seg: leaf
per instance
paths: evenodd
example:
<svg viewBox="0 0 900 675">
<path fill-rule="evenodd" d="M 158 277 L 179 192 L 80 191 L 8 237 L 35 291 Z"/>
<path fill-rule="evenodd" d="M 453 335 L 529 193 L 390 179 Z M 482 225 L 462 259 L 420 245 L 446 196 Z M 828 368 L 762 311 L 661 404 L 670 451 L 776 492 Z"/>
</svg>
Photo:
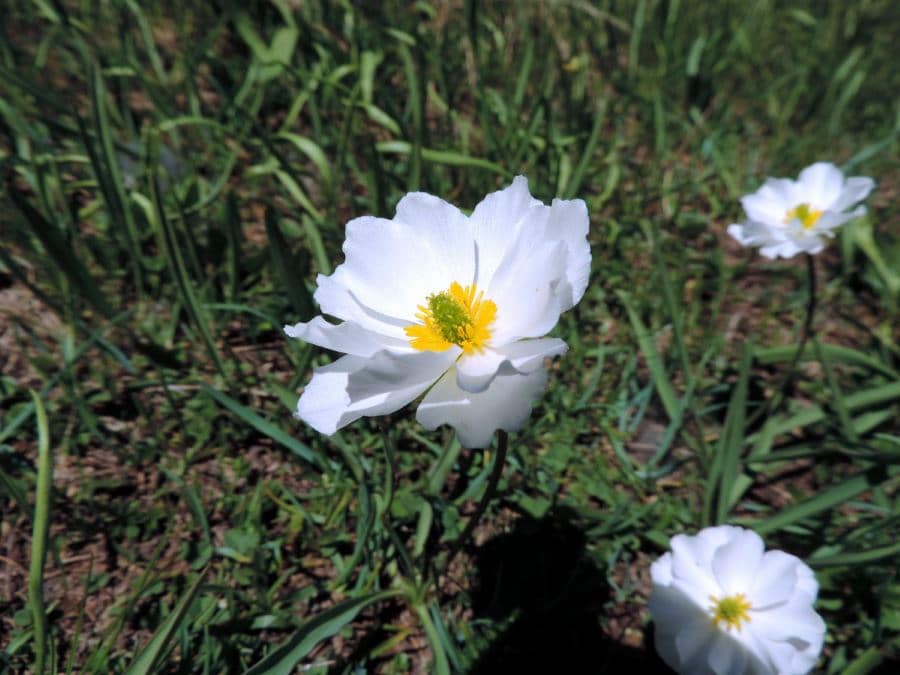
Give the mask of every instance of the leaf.
<svg viewBox="0 0 900 675">
<path fill-rule="evenodd" d="M 60 269 L 82 297 L 86 299 L 94 308 L 107 317 L 112 316 L 112 308 L 83 263 L 73 254 L 71 245 L 61 236 L 59 229 L 51 223 L 25 199 L 23 195 L 10 182 L 7 186 L 7 193 L 16 207 L 28 221 L 53 263 Z"/>
<path fill-rule="evenodd" d="M 444 151 L 421 148 L 422 160 L 434 163 L 454 166 L 485 169 L 506 177 L 511 176 L 510 172 L 496 164 L 487 160 L 466 155 L 451 151 Z M 385 141 L 377 144 L 376 148 L 379 153 L 386 154 L 400 154 L 407 155 L 411 153 L 413 149 L 410 143 L 403 141 Z"/>
<path fill-rule="evenodd" d="M 153 637 L 138 657 L 134 660 L 124 675 L 147 675 L 154 672 L 174 635 L 186 619 L 188 611 L 201 587 L 205 574 L 201 573 L 159 627 Z"/>
<path fill-rule="evenodd" d="M 335 634 L 355 618 L 358 613 L 367 606 L 401 594 L 401 589 L 389 589 L 350 599 L 339 603 L 306 622 L 292 637 L 246 671 L 244 675 L 291 675 L 300 661 L 319 643 Z"/>
<path fill-rule="evenodd" d="M 290 300 L 293 309 L 300 321 L 307 321 L 315 315 L 315 308 L 312 296 L 306 286 L 303 276 L 308 269 L 308 255 L 306 261 L 298 261 L 296 256 L 292 255 L 290 249 L 278 224 L 274 209 L 268 208 L 265 215 L 265 226 L 273 265 L 280 279 L 284 291 Z"/>
<path fill-rule="evenodd" d="M 670 419 L 674 419 L 679 413 L 679 406 L 677 397 L 672 387 L 661 358 L 652 335 L 648 330 L 639 315 L 632 306 L 629 295 L 623 292 L 617 294 L 625 306 L 640 348 L 646 360 L 654 386 Z"/>
<path fill-rule="evenodd" d="M 283 446 L 296 455 L 316 466 L 322 468 L 324 463 L 311 449 L 253 411 L 239 403 L 226 394 L 215 389 L 205 384 L 202 389 L 217 402 L 229 410 L 250 426 Z"/>
<path fill-rule="evenodd" d="M 725 522 L 729 510 L 739 496 L 740 492 L 735 493 L 734 487 L 737 483 L 740 453 L 743 446 L 743 431 L 745 418 L 749 373 L 751 362 L 752 348 L 749 343 L 745 343 L 742 353 L 737 383 L 729 403 L 723 431 L 716 451 L 715 464 L 721 463 L 721 472 L 716 507 L 716 523 Z"/>
<path fill-rule="evenodd" d="M 47 416 L 41 399 L 33 390 L 31 394 L 36 412 L 38 431 L 38 465 L 29 572 L 28 595 L 34 630 L 35 672 L 39 675 L 43 675 L 48 656 L 53 660 L 52 645 L 48 640 L 48 627 L 43 598 L 43 578 L 50 521 L 52 482 L 53 478 L 53 460 L 51 452 Z"/>
<path fill-rule="evenodd" d="M 859 473 L 828 489 L 820 492 L 814 496 L 795 505 L 782 510 L 767 519 L 755 522 L 749 521 L 755 531 L 762 535 L 777 531 L 800 521 L 841 505 L 860 494 L 889 480 L 890 472 L 886 467 L 877 466 Z"/>
</svg>

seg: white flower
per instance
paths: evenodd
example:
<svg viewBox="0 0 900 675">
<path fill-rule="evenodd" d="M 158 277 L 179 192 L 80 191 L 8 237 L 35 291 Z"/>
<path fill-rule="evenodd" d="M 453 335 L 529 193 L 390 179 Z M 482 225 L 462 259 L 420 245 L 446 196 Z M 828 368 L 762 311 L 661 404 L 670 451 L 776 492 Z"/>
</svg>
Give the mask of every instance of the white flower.
<svg viewBox="0 0 900 675">
<path fill-rule="evenodd" d="M 655 640 L 658 653 L 677 672 L 688 675 L 801 675 L 809 672 L 815 664 L 823 643 L 826 624 L 812 608 L 819 588 L 811 569 L 797 557 L 777 550 L 765 552 L 762 539 L 753 531 L 731 526 L 703 528 L 696 536 L 678 535 L 671 539 L 671 549 L 651 566 L 653 588 L 648 604 L 655 623 Z"/>
<path fill-rule="evenodd" d="M 741 201 L 747 217 L 746 223 L 729 225 L 727 232 L 743 245 L 759 247 L 762 255 L 768 258 L 784 257 L 789 258 L 800 252 L 814 254 L 823 250 L 827 238 L 833 237 L 837 227 L 865 213 L 865 206 L 847 210 L 867 197 L 876 183 L 869 177 L 851 177 L 846 179 L 838 168 L 829 163 L 820 162 L 803 169 L 798 180 L 769 178 L 757 192 L 744 196 Z"/>
<path fill-rule="evenodd" d="M 329 276 L 318 276 L 315 298 L 324 313 L 344 321 L 334 326 L 320 316 L 309 322 L 284 327 L 287 335 L 345 354 L 335 362 L 317 369 L 298 403 L 296 416 L 327 436 L 360 417 L 392 413 L 425 393 L 416 417 L 429 430 L 446 423 L 454 427 L 463 446 L 487 447 L 496 429 L 515 431 L 527 422 L 532 404 L 546 386 L 545 358 L 566 352 L 562 339 L 542 337 L 555 326 L 561 313 L 578 302 L 586 289 L 590 268 L 587 208 L 582 200 L 554 200 L 550 207 L 531 197 L 525 177 L 519 177 L 507 188 L 488 195 L 468 217 L 451 204 L 426 193 L 408 193 L 399 203 L 393 220 L 364 216 L 346 224 L 345 261 Z"/>
</svg>

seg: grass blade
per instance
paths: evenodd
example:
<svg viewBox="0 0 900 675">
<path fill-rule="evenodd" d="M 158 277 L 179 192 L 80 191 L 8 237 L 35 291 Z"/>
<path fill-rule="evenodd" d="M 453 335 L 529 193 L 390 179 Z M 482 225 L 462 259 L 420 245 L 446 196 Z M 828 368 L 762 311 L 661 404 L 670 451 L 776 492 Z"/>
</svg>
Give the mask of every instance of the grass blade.
<svg viewBox="0 0 900 675">
<path fill-rule="evenodd" d="M 391 589 L 373 593 L 357 598 L 349 599 L 339 603 L 306 622 L 292 637 L 248 670 L 244 675 L 290 675 L 294 673 L 297 665 L 317 644 L 333 635 L 355 618 L 358 613 L 367 606 L 400 595 L 401 589 Z"/>
<path fill-rule="evenodd" d="M 38 434 L 38 467 L 29 574 L 29 602 L 33 619 L 34 633 L 35 673 L 43 675 L 49 647 L 47 619 L 43 601 L 43 578 L 50 518 L 53 465 L 49 439 L 49 432 L 46 411 L 40 398 L 33 390 L 31 394 L 36 411 Z"/>
<path fill-rule="evenodd" d="M 308 269 L 308 255 L 306 261 L 299 261 L 291 253 L 287 243 L 277 222 L 277 216 L 273 208 L 267 208 L 265 216 L 265 224 L 269 245 L 269 250 L 276 273 L 280 277 L 282 285 L 290 300 L 293 309 L 300 321 L 307 321 L 315 315 L 315 305 L 303 277 Z"/>
<path fill-rule="evenodd" d="M 311 449 L 253 411 L 239 403 L 226 394 L 204 384 L 203 390 L 218 403 L 230 411 L 243 421 L 264 435 L 280 444 L 302 459 L 320 468 L 324 468 L 324 463 L 320 457 L 313 453 Z"/>
<path fill-rule="evenodd" d="M 103 315 L 108 317 L 112 315 L 112 309 L 99 287 L 82 262 L 72 254 L 71 246 L 65 240 L 58 229 L 52 224 L 20 194 L 13 184 L 8 184 L 8 193 L 12 201 L 28 222 L 54 264 L 61 270 L 72 285 L 85 300 Z"/>
<path fill-rule="evenodd" d="M 745 418 L 749 373 L 752 360 L 752 345 L 745 343 L 739 368 L 738 381 L 729 403 L 723 430 L 716 452 L 714 466 L 721 466 L 721 474 L 718 480 L 718 487 L 716 503 L 716 523 L 725 522 L 729 510 L 739 496 L 740 491 L 735 489 L 738 478 L 739 459 L 743 443 L 743 430 Z M 711 475 L 706 487 L 709 492 L 715 485 L 715 479 Z"/>
<path fill-rule="evenodd" d="M 886 482 L 890 479 L 890 471 L 884 467 L 878 466 L 856 474 L 835 486 L 820 493 L 791 507 L 787 508 L 764 520 L 750 523 L 754 530 L 763 535 L 777 531 L 800 521 L 841 505 L 867 490 Z"/>
<path fill-rule="evenodd" d="M 83 141 L 91 155 L 98 181 L 102 189 L 115 229 L 120 230 L 124 235 L 129 254 L 135 287 L 139 295 L 143 295 L 143 289 L 141 269 L 142 259 L 139 243 L 139 236 L 135 225 L 130 203 L 127 197 L 110 127 L 106 106 L 105 87 L 99 67 L 94 64 L 91 68 L 90 81 L 90 92 L 92 103 L 95 131 L 99 140 L 103 158 L 101 163 L 94 155 L 91 145 L 91 140 L 85 132 Z"/>
<path fill-rule="evenodd" d="M 661 357 L 657 349 L 653 337 L 632 305 L 629 296 L 624 292 L 619 292 L 618 294 L 626 309 L 639 346 L 646 360 L 654 386 L 670 420 L 675 418 L 679 413 L 678 399 L 673 389 L 667 374 Z"/>
<path fill-rule="evenodd" d="M 140 654 L 129 667 L 124 675 L 148 675 L 155 671 L 165 653 L 168 646 L 177 630 L 181 627 L 187 617 L 188 611 L 201 587 L 205 576 L 202 572 L 191 586 L 179 600 L 175 607 L 161 624 L 151 640 Z"/>
</svg>

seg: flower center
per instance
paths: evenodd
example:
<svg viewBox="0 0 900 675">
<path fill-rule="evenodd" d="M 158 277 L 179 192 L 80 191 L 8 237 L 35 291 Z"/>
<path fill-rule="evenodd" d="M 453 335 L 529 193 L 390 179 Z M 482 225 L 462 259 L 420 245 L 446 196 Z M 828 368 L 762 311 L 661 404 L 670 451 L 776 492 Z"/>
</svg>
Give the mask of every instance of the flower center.
<svg viewBox="0 0 900 675">
<path fill-rule="evenodd" d="M 426 305 L 419 305 L 416 316 L 422 323 L 405 327 L 404 331 L 409 338 L 412 347 L 421 351 L 443 351 L 455 345 L 460 346 L 465 354 L 480 353 L 491 337 L 491 327 L 496 316 L 496 304 L 490 300 L 483 300 L 483 291 L 479 292 L 475 284 L 464 287 L 453 281 L 448 290 L 428 296 Z"/>
<path fill-rule="evenodd" d="M 808 203 L 802 203 L 788 211 L 785 217 L 785 223 L 788 223 L 795 219 L 800 221 L 804 229 L 810 230 L 815 225 L 822 215 L 823 211 L 814 209 Z"/>
<path fill-rule="evenodd" d="M 735 595 L 718 599 L 714 596 L 709 596 L 712 603 L 710 610 L 713 614 L 712 621 L 713 625 L 718 628 L 723 624 L 728 629 L 735 629 L 740 632 L 743 622 L 750 622 L 749 610 L 751 609 L 751 605 L 742 592 Z"/>
</svg>

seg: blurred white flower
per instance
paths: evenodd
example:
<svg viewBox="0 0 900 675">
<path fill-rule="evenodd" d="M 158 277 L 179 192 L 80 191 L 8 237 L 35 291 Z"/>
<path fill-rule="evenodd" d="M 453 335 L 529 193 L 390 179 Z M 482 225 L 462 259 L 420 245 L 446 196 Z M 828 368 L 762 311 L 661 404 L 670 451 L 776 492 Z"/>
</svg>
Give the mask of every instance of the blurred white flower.
<svg viewBox="0 0 900 675">
<path fill-rule="evenodd" d="M 451 204 L 427 193 L 408 193 L 399 203 L 393 220 L 363 216 L 347 223 L 344 246 L 345 260 L 330 276 L 318 276 L 315 298 L 324 313 L 344 321 L 336 326 L 320 316 L 309 322 L 284 327 L 288 335 L 346 355 L 317 370 L 299 400 L 296 415 L 320 432 L 329 435 L 360 417 L 392 413 L 425 393 L 416 417 L 429 430 L 446 423 L 454 427 L 463 446 L 487 447 L 496 429 L 515 431 L 527 422 L 532 404 L 546 386 L 544 359 L 567 351 L 562 339 L 542 337 L 555 326 L 561 313 L 578 302 L 586 289 L 590 268 L 587 208 L 583 200 L 554 200 L 550 207 L 531 197 L 525 177 L 519 177 L 507 188 L 488 195 L 468 217 Z"/>
<path fill-rule="evenodd" d="M 797 180 L 769 178 L 758 191 L 742 198 L 741 202 L 747 217 L 745 223 L 729 225 L 727 232 L 741 244 L 760 248 L 760 253 L 768 258 L 789 258 L 800 252 L 814 254 L 823 250 L 827 238 L 833 237 L 837 227 L 865 213 L 865 206 L 849 209 L 867 197 L 876 184 L 869 177 L 852 177 L 845 179 L 840 170 L 831 163 L 819 162 L 804 169 Z"/>
<path fill-rule="evenodd" d="M 777 550 L 764 551 L 763 541 L 756 533 L 739 527 L 719 526 L 703 529 L 696 536 L 678 535 L 671 539 L 671 549 L 651 566 L 653 588 L 648 604 L 655 623 L 655 642 L 658 653 L 676 672 L 688 675 L 801 675 L 809 672 L 815 664 L 823 644 L 825 623 L 812 607 L 819 588 L 811 569 L 797 557 Z"/>
</svg>

